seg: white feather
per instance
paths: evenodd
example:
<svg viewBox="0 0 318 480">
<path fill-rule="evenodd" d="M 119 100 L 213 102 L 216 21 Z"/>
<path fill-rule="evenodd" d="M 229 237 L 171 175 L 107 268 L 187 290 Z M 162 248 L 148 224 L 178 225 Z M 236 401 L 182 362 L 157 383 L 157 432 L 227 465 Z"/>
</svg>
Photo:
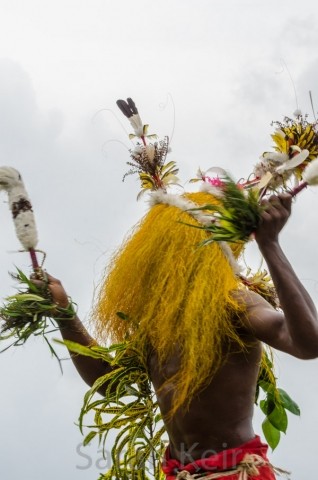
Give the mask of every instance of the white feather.
<svg viewBox="0 0 318 480">
<path fill-rule="evenodd" d="M 139 114 L 133 114 L 129 119 L 129 121 L 134 130 L 135 135 L 139 137 L 141 137 L 143 134 L 143 125 L 140 117 Z"/>
<path fill-rule="evenodd" d="M 207 182 L 203 182 L 200 186 L 200 191 L 203 192 L 209 193 L 217 198 L 222 198 L 224 195 L 222 189 L 212 185 Z"/>
<path fill-rule="evenodd" d="M 318 159 L 314 159 L 316 160 L 311 161 L 305 169 L 302 175 L 304 181 L 310 185 L 318 185 Z"/>
<path fill-rule="evenodd" d="M 290 160 L 287 161 L 276 169 L 276 172 L 280 174 L 284 172 L 285 171 L 290 170 L 295 168 L 301 164 L 305 161 L 309 154 L 309 150 L 304 149 Z"/>
</svg>

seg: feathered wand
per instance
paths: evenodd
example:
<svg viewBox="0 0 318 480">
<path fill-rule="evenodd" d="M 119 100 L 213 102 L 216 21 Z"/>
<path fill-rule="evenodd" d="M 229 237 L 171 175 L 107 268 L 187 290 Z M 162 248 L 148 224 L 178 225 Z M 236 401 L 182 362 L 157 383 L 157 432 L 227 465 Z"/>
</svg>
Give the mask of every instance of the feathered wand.
<svg viewBox="0 0 318 480">
<path fill-rule="evenodd" d="M 3 350 L 6 350 L 11 346 L 23 345 L 32 334 L 43 336 L 49 347 L 52 354 L 58 358 L 56 353 L 47 338 L 48 331 L 58 329 L 52 319 L 60 316 L 64 318 L 75 316 L 72 301 L 66 309 L 58 307 L 52 300 L 46 282 L 46 275 L 38 261 L 36 248 L 38 241 L 36 225 L 32 206 L 20 174 L 17 170 L 11 167 L 0 167 L 0 190 L 6 191 L 8 195 L 9 205 L 12 215 L 17 236 L 24 250 L 29 252 L 31 259 L 33 270 L 37 278 L 44 281 L 44 287 L 40 288 L 31 281 L 21 270 L 17 269 L 17 274 L 13 275 L 23 287 L 17 294 L 6 298 L 6 304 L 0 308 L 0 340 L 12 338 L 15 340 Z"/>
<path fill-rule="evenodd" d="M 212 235 L 201 244 L 205 245 L 215 241 L 224 241 L 238 243 L 244 243 L 249 240 L 252 233 L 256 231 L 259 226 L 264 208 L 260 202 L 260 190 L 257 188 L 250 188 L 246 190 L 236 183 L 228 176 L 219 181 L 220 197 L 220 203 L 217 205 L 206 205 L 197 209 L 211 212 L 211 223 L 207 225 L 195 227 L 205 230 Z M 302 174 L 303 181 L 296 187 L 292 189 L 284 189 L 289 193 L 294 197 L 309 186 L 318 186 L 318 158 L 310 162 L 305 168 Z"/>
<path fill-rule="evenodd" d="M 258 228 L 264 208 L 260 201 L 267 193 L 288 192 L 294 197 L 308 186 L 318 186 L 318 122 L 310 123 L 307 119 L 307 115 L 303 115 L 298 110 L 294 114 L 295 119 L 285 117 L 283 122 L 272 122 L 276 127 L 275 132 L 271 136 L 275 144 L 273 152 L 264 152 L 247 181 L 236 183 L 223 171 L 222 178 L 211 178 L 200 171 L 197 178 L 191 180 L 192 182 L 203 181 L 218 189 L 220 201 L 218 205 L 207 205 L 200 209 L 211 213 L 211 223 L 200 228 L 206 229 L 211 236 L 203 243 L 208 244 L 214 241 L 241 242 L 245 243 Z M 293 179 L 295 188 L 289 186 Z"/>
</svg>

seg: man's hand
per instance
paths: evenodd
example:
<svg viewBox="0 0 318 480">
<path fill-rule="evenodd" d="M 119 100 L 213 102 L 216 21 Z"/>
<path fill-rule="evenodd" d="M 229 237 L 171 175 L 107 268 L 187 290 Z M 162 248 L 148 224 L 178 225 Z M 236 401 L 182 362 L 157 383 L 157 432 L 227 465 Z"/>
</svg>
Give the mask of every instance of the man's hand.
<svg viewBox="0 0 318 480">
<path fill-rule="evenodd" d="M 285 193 L 284 194 L 274 195 L 268 199 L 262 201 L 262 204 L 265 208 L 261 219 L 261 223 L 255 234 L 255 238 L 261 250 L 266 244 L 270 244 L 274 242 L 278 242 L 278 236 L 286 223 L 291 213 L 292 195 Z"/>
<path fill-rule="evenodd" d="M 53 302 L 59 307 L 63 308 L 67 308 L 70 302 L 69 298 L 63 286 L 60 281 L 49 274 L 45 273 L 46 278 L 46 282 L 38 279 L 34 273 L 31 277 L 32 282 L 41 289 L 45 289 L 47 287 L 52 297 Z"/>
<path fill-rule="evenodd" d="M 56 306 L 63 308 L 67 308 L 70 302 L 70 300 L 63 286 L 59 280 L 55 278 L 50 275 L 47 275 L 48 287 L 50 292 L 52 296 L 53 301 L 58 305 Z"/>
</svg>

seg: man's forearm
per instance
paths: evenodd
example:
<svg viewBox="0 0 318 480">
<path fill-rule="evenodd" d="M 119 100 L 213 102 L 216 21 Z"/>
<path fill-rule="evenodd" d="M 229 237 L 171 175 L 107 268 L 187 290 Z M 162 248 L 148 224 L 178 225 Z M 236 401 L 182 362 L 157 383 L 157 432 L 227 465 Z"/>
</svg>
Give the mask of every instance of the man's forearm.
<svg viewBox="0 0 318 480">
<path fill-rule="evenodd" d="M 318 354 L 318 327 L 317 312 L 313 301 L 295 273 L 277 241 L 267 242 L 263 245 L 259 245 L 261 252 L 265 259 L 272 277 L 287 324 L 289 332 L 295 345 L 301 350 L 312 352 L 314 356 Z"/>
<path fill-rule="evenodd" d="M 93 345 L 97 345 L 96 341 L 91 337 L 77 316 L 70 303 L 70 299 L 59 280 L 46 273 L 46 284 L 33 275 L 32 282 L 40 288 L 48 288 L 50 292 L 52 300 L 56 306 L 53 316 L 59 327 L 64 340 L 68 340 L 82 345 L 88 347 Z M 112 367 L 107 363 L 102 360 L 92 358 L 87 356 L 74 353 L 70 351 L 70 355 L 75 366 L 83 380 L 90 386 L 100 377 L 111 371 Z M 99 392 L 103 395 L 104 392 Z"/>
<path fill-rule="evenodd" d="M 89 357 L 70 352 L 71 358 L 76 368 L 83 379 L 88 385 L 92 386 L 96 379 L 105 374 L 111 371 L 111 367 L 102 360 Z M 89 334 L 77 316 L 76 315 L 72 318 L 68 318 L 56 320 L 59 326 L 63 339 L 72 341 L 88 347 L 93 345 L 97 345 L 97 343 Z"/>
</svg>

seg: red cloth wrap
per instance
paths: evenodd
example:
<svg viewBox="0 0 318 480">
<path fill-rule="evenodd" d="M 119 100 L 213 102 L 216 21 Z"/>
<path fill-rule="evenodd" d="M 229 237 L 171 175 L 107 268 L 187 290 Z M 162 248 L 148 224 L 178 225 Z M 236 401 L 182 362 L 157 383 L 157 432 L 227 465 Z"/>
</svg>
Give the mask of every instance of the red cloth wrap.
<svg viewBox="0 0 318 480">
<path fill-rule="evenodd" d="M 235 468 L 243 459 L 246 454 L 255 454 L 261 456 L 264 460 L 268 461 L 266 454 L 267 454 L 268 446 L 262 443 L 258 435 L 255 438 L 237 447 L 225 450 L 206 458 L 200 459 L 186 465 L 182 465 L 179 461 L 170 457 L 170 450 L 168 446 L 162 464 L 162 469 L 166 476 L 166 480 L 175 480 L 177 473 L 184 470 L 192 474 L 205 472 L 214 473 L 218 473 Z M 251 477 L 254 480 L 275 480 L 275 476 L 270 467 L 265 466 L 261 467 L 258 467 L 259 475 Z M 224 476 L 224 480 L 238 480 L 238 474 Z"/>
</svg>

